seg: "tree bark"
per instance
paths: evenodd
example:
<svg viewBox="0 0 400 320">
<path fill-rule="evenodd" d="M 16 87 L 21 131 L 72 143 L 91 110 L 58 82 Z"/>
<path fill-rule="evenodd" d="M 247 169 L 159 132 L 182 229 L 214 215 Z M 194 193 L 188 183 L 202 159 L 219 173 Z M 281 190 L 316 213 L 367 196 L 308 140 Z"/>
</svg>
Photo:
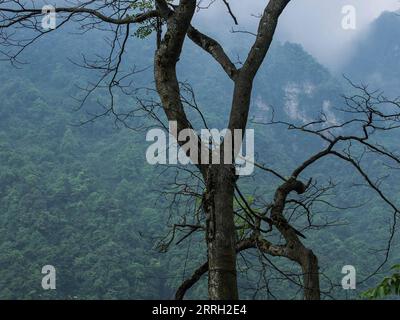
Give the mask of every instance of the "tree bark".
<svg viewBox="0 0 400 320">
<path fill-rule="evenodd" d="M 235 232 L 233 206 L 234 188 L 236 178 L 234 165 L 198 165 L 207 183 L 207 189 L 205 193 L 204 206 L 207 217 L 207 232 L 206 232 L 208 251 L 209 283 L 209 299 L 217 300 L 239 299 L 236 278 L 236 263 Z M 182 0 L 176 12 L 167 18 L 168 29 L 155 55 L 155 73 L 156 87 L 168 120 L 177 122 L 177 135 L 182 130 L 192 127 L 186 116 L 181 100 L 179 84 L 176 73 L 176 64 L 179 59 L 186 33 L 195 9 L 196 1 Z"/>
<path fill-rule="evenodd" d="M 304 297 L 305 300 L 320 300 L 319 272 L 318 261 L 317 257 L 314 254 L 311 249 L 304 249 L 303 255 L 301 260 L 302 260 L 301 264 L 303 273 Z"/>
<path fill-rule="evenodd" d="M 274 204 L 271 210 L 271 217 L 274 224 L 283 236 L 287 242 L 286 246 L 287 248 L 286 256 L 290 259 L 297 262 L 301 265 L 303 273 L 304 299 L 307 300 L 319 300 L 320 298 L 318 260 L 311 250 L 304 246 L 300 240 L 298 232 L 292 227 L 290 225 L 286 219 L 283 212 L 285 207 L 287 196 L 294 191 L 298 194 L 302 194 L 307 190 L 310 180 L 307 185 L 292 176 L 288 179 L 275 191 Z"/>
<path fill-rule="evenodd" d="M 257 38 L 240 72 L 236 68 L 219 44 L 212 39 L 202 34 L 192 27 L 191 23 L 196 6 L 196 0 L 181 0 L 173 12 L 169 9 L 166 0 L 156 0 L 157 6 L 167 24 L 167 29 L 163 38 L 159 44 L 155 57 L 155 77 L 156 87 L 168 120 L 177 122 L 177 135 L 183 130 L 192 127 L 187 117 L 181 100 L 179 84 L 176 72 L 176 66 L 180 56 L 186 35 L 215 58 L 234 82 L 235 86 L 228 128 L 232 132 L 236 129 L 242 129 L 242 136 L 246 127 L 249 111 L 253 80 L 268 51 L 280 15 L 290 0 L 273 0 L 269 2 L 260 21 Z M 222 158 L 219 165 L 211 165 L 197 164 L 206 182 L 205 198 L 203 203 L 207 221 L 206 237 L 208 253 L 209 278 L 208 282 L 209 298 L 213 300 L 234 300 L 239 298 L 237 285 L 236 264 L 236 237 L 233 206 L 234 188 L 236 181 L 235 168 L 233 164 L 223 164 Z M 224 147 L 219 148 L 222 155 Z"/>
<path fill-rule="evenodd" d="M 207 187 L 204 206 L 207 218 L 207 228 L 206 236 L 208 251 L 208 264 L 209 268 L 208 283 L 209 298 L 212 300 L 236 300 L 239 298 L 237 285 L 236 264 L 236 237 L 234 221 L 233 202 L 234 195 L 235 175 L 235 169 L 233 165 L 211 165 L 207 177 Z"/>
</svg>

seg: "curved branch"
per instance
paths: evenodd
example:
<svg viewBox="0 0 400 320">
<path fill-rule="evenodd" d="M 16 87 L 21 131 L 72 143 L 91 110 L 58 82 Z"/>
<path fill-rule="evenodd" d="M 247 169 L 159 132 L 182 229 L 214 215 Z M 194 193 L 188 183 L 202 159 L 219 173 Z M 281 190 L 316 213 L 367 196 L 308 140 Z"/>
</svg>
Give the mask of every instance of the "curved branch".
<svg viewBox="0 0 400 320">
<path fill-rule="evenodd" d="M 211 55 L 222 67 L 229 77 L 233 80 L 235 80 L 238 71 L 237 69 L 225 52 L 222 47 L 217 41 L 202 33 L 192 26 L 190 26 L 187 34 L 189 38 L 197 45 L 203 49 Z"/>
<path fill-rule="evenodd" d="M 122 18 L 114 18 L 103 14 L 99 11 L 94 9 L 87 8 L 80 6 L 75 7 L 55 7 L 55 13 L 65 13 L 78 14 L 83 13 L 88 14 L 97 18 L 105 22 L 118 25 L 124 24 L 137 23 L 141 23 L 151 18 L 159 17 L 160 15 L 159 10 L 153 10 L 143 13 L 132 16 L 127 15 L 126 17 Z M 12 20 L 12 18 L 8 24 L 0 25 L 0 28 L 6 28 L 11 26 L 16 23 L 26 20 L 34 16 L 42 15 L 42 9 L 26 8 L 20 9 L 4 8 L 0 8 L 0 12 L 12 13 L 18 16 L 18 15 L 22 14 L 18 19 Z"/>
<path fill-rule="evenodd" d="M 196 270 L 191 277 L 184 281 L 179 287 L 176 292 L 175 296 L 175 300 L 183 300 L 184 297 L 187 291 L 195 284 L 196 284 L 205 273 L 208 272 L 208 262 L 206 262 L 197 269 Z M 236 248 L 236 252 L 240 252 L 247 249 L 256 247 L 256 244 L 255 239 L 250 238 L 242 241 L 238 243 Z"/>
<path fill-rule="evenodd" d="M 267 53 L 277 26 L 278 20 L 283 11 L 290 1 L 291 0 L 270 0 L 264 11 L 258 27 L 257 36 L 255 41 L 250 51 L 241 71 L 248 77 L 253 78 L 261 65 Z"/>
</svg>

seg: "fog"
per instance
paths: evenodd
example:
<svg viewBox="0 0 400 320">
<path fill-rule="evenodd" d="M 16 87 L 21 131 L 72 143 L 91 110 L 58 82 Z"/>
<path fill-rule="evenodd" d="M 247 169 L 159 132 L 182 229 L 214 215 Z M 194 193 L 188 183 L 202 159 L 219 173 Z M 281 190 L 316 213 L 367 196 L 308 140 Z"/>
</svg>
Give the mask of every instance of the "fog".
<svg viewBox="0 0 400 320">
<path fill-rule="evenodd" d="M 282 41 L 289 41 L 302 44 L 304 48 L 321 62 L 332 70 L 337 70 L 351 55 L 357 40 L 368 28 L 369 24 L 384 11 L 395 11 L 400 9 L 400 0 L 293 0 L 288 6 L 280 20 L 275 39 Z M 239 21 L 240 26 L 235 26 L 227 13 L 226 7 L 219 0 L 207 10 L 200 10 L 197 22 L 209 31 L 227 41 L 231 28 L 255 32 L 258 20 L 256 16 L 261 13 L 267 1 L 255 0 L 230 0 L 231 7 Z M 356 14 L 356 28 L 347 30 L 342 28 L 342 21 L 345 16 L 342 12 L 342 8 L 347 5 L 354 6 Z M 207 2 L 203 1 L 204 7 Z"/>
<path fill-rule="evenodd" d="M 393 11 L 400 10 L 400 0 L 292 0 L 281 17 L 276 34 L 276 39 L 283 42 L 288 41 L 299 43 L 320 62 L 334 71 L 338 71 L 343 64 L 350 58 L 359 38 L 367 30 L 370 23 L 384 11 Z M 222 0 L 198 0 L 200 6 L 208 8 L 196 13 L 195 24 L 201 26 L 201 30 L 216 37 L 227 46 L 238 45 L 238 34 L 230 34 L 232 27 L 236 30 L 256 31 L 259 16 L 262 12 L 268 0 L 228 0 L 239 22 L 239 26 L 235 26 Z M 354 6 L 356 13 L 356 29 L 344 30 L 341 22 L 345 16 L 342 12 L 342 8 L 349 5 Z M 51 3 L 59 5 L 69 5 L 77 1 L 59 0 L 37 0 L 34 5 L 39 6 L 44 3 Z"/>
</svg>

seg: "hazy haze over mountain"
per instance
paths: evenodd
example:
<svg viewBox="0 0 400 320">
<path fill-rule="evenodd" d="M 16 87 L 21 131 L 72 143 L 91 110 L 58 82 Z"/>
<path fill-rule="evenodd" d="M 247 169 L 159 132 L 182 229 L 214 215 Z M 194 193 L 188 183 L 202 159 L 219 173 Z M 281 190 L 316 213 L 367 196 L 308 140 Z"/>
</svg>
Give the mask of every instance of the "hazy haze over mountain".
<svg viewBox="0 0 400 320">
<path fill-rule="evenodd" d="M 396 0 L 335 0 L 331 1 L 311 0 L 292 1 L 280 21 L 276 38 L 282 41 L 287 41 L 299 43 L 322 63 L 333 70 L 343 65 L 351 57 L 357 37 L 367 29 L 368 25 L 384 11 L 394 11 L 400 9 L 400 1 Z M 198 23 L 202 24 L 204 28 L 215 29 L 214 26 L 223 22 L 226 27 L 220 29 L 218 36 L 227 35 L 232 28 L 243 30 L 254 31 L 258 20 L 254 15 L 259 15 L 266 1 L 257 0 L 231 0 L 230 2 L 233 10 L 239 18 L 240 27 L 234 26 L 228 14 L 221 14 L 227 11 L 221 2 L 216 3 L 207 11 L 207 15 L 201 13 Z M 355 30 L 344 30 L 341 24 L 343 17 L 342 8 L 347 5 L 353 5 L 356 9 L 357 26 Z M 204 6 L 210 1 L 203 1 Z M 235 39 L 235 35 L 230 37 Z"/>
</svg>

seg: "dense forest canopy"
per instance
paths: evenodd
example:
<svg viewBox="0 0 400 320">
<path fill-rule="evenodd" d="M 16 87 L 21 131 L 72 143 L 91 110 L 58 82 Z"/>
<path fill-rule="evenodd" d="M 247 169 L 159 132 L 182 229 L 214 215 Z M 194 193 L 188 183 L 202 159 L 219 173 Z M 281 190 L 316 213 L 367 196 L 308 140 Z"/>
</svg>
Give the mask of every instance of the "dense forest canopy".
<svg viewBox="0 0 400 320">
<path fill-rule="evenodd" d="M 80 87 L 96 78 L 72 62 L 82 52 L 102 53 L 102 41 L 92 34 L 77 37 L 67 28 L 36 43 L 21 57 L 31 62 L 18 69 L 2 63 L 0 68 L 0 299 L 172 299 L 179 284 L 207 259 L 207 248 L 201 235 L 195 235 L 164 251 L 159 248 L 173 224 L 179 222 L 185 207 L 171 207 L 172 200 L 167 191 L 173 191 L 170 181 L 177 177 L 176 167 L 150 166 L 146 160 L 145 129 L 136 131 L 115 120 L 111 115 L 87 122 L 98 109 L 98 101 L 108 101 L 107 91 L 101 89 L 97 96 L 91 96 L 82 109 L 74 98 L 82 93 Z M 249 127 L 256 131 L 256 153 L 268 158 L 256 158 L 287 174 L 321 146 L 320 142 L 282 126 L 264 126 L 274 110 L 274 116 L 287 121 L 309 121 L 323 112 L 333 121 L 338 117 L 337 109 L 344 104 L 342 95 L 354 90 L 344 78 L 321 65 L 298 44 L 274 41 L 265 63 L 258 73 L 253 92 Z M 356 265 L 360 280 L 370 275 L 385 258 L 383 253 L 371 250 L 385 248 L 391 216 L 383 200 L 371 201 L 374 191 L 358 186 L 363 182 L 356 173 L 334 159 L 326 159 L 309 173 L 315 180 L 335 183 L 336 188 L 325 195 L 336 207 L 317 206 L 316 222 L 335 221 L 329 228 L 304 230 L 305 242 L 319 257 L 323 298 L 358 298 L 362 292 L 376 284 L 389 267 L 400 260 L 398 235 L 394 239 L 387 267 L 353 291 L 344 291 L 340 286 L 342 266 Z M 386 12 L 375 21 L 364 40 L 358 43 L 359 51 L 346 67 L 348 78 L 364 79 L 376 87 L 394 94 L 399 85 L 398 36 L 388 39 L 383 34 L 394 34 L 400 25 L 399 17 Z M 228 114 L 231 84 L 208 55 L 198 54 L 193 44 L 186 42 L 177 73 L 191 85 L 211 127 L 224 128 L 227 119 L 220 115 Z M 238 280 L 241 299 L 303 298 L 297 285 L 282 276 L 273 266 L 289 272 L 299 272 L 297 266 L 279 257 L 272 257 L 267 268 L 252 250 L 238 257 Z M 152 60 L 154 35 L 133 40 L 126 49 L 129 54 L 122 64 L 138 66 L 140 73 L 135 79 L 136 88 L 152 82 Z M 272 196 L 280 181 L 255 175 L 240 180 L 240 187 L 252 202 L 260 195 Z M 382 164 L 367 160 L 367 168 L 374 180 L 386 176 L 380 187 L 392 198 L 398 198 L 400 187 Z M 40 285 L 41 267 L 48 264 L 57 266 L 57 290 L 44 291 Z M 207 280 L 204 276 L 188 294 L 189 298 L 207 298 Z M 154 124 L 147 117 L 131 118 L 128 125 L 147 128 Z M 116 93 L 115 98 L 122 107 L 133 103 L 134 97 Z M 396 147 L 398 143 L 398 132 L 384 139 L 385 144 Z M 294 226 L 301 228 L 304 217 L 294 217 Z M 141 92 L 146 98 L 153 93 Z M 269 286 L 262 285 L 267 277 Z M 381 55 L 382 59 L 369 59 Z"/>
</svg>

